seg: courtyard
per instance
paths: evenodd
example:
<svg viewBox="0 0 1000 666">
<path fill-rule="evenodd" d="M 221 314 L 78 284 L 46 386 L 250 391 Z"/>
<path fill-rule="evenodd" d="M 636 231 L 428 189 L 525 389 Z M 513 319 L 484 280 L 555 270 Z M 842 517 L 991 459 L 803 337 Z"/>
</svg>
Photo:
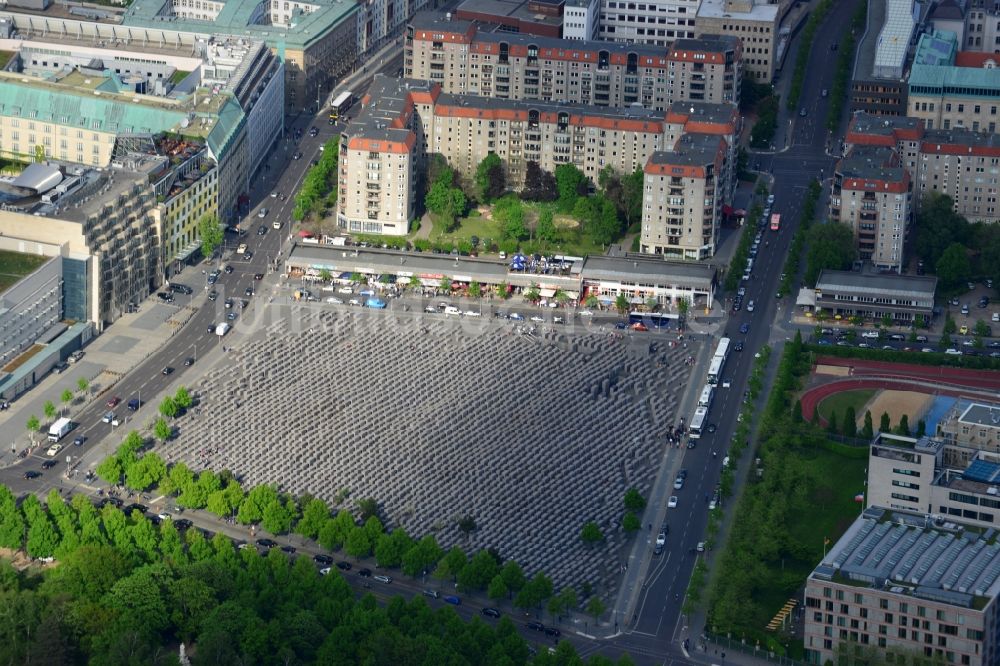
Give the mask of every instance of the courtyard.
<svg viewBox="0 0 1000 666">
<path fill-rule="evenodd" d="M 625 490 L 634 485 L 646 494 L 659 464 L 690 369 L 683 361 L 698 349 L 669 343 L 674 333 L 629 333 L 597 327 L 526 326 L 485 318 L 476 320 L 333 308 L 272 305 L 269 318 L 231 346 L 225 356 L 191 386 L 201 402 L 198 411 L 177 420 L 178 436 L 164 451 L 171 461 L 183 460 L 193 468 L 231 469 L 248 487 L 272 482 L 291 494 L 309 493 L 336 505 L 338 497 L 377 499 L 390 526 L 403 526 L 411 536 L 434 534 L 442 546 L 460 545 L 469 552 L 491 547 L 531 571 L 544 571 L 559 585 L 586 583 L 613 590 L 628 540 L 620 528 Z M 583 524 L 595 520 L 607 538 L 604 544 L 589 547 L 579 539 Z M 463 533 L 457 524 L 465 516 L 473 517 L 476 529 Z"/>
</svg>

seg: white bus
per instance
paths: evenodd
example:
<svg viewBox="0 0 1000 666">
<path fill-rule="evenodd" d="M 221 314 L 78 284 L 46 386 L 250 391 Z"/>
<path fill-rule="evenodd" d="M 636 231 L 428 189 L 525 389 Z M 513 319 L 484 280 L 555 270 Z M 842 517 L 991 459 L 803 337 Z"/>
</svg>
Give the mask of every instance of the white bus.
<svg viewBox="0 0 1000 666">
<path fill-rule="evenodd" d="M 719 357 L 723 359 L 723 363 L 728 357 L 731 342 L 730 338 L 724 337 L 720 339 L 720 340 L 716 350 L 713 357 Z"/>
<path fill-rule="evenodd" d="M 692 419 L 689 425 L 689 437 L 692 439 L 697 439 L 701 437 L 702 430 L 705 425 L 706 417 L 707 419 L 708 410 L 704 407 L 699 406 L 696 410 Z"/>
<path fill-rule="evenodd" d="M 710 363 L 707 378 L 708 384 L 712 386 L 718 385 L 725 359 L 718 357 L 713 357 Z"/>
<path fill-rule="evenodd" d="M 703 407 L 707 410 L 710 409 L 714 394 L 714 388 L 710 385 L 704 385 L 701 395 L 698 402 L 698 407 Z"/>
</svg>

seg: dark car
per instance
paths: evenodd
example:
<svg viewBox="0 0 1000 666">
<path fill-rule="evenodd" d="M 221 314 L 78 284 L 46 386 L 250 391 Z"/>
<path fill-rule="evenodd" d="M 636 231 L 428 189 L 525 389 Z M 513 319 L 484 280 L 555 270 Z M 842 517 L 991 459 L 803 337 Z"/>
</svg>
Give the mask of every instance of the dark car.
<svg viewBox="0 0 1000 666">
<path fill-rule="evenodd" d="M 683 469 L 680 469 L 677 476 L 685 480 L 688 476 L 688 470 L 685 468 L 681 468 Z"/>
<path fill-rule="evenodd" d="M 254 292 L 252 286 L 247 286 L 244 293 L 246 297 L 250 297 L 252 296 Z"/>
<path fill-rule="evenodd" d="M 615 328 L 619 330 L 624 330 L 628 328 L 628 326 L 626 322 L 620 321 L 615 323 Z"/>
<path fill-rule="evenodd" d="M 716 432 L 717 428 L 717 424 L 711 423 L 707 426 L 707 432 L 711 434 Z"/>
<path fill-rule="evenodd" d="M 29 480 L 41 477 L 42 473 L 38 471 L 34 470 L 28 470 L 23 474 L 23 478 Z"/>
<path fill-rule="evenodd" d="M 461 601 L 460 597 L 452 595 L 446 595 L 442 597 L 444 602 L 454 605 L 461 605 Z"/>
<path fill-rule="evenodd" d="M 351 570 L 352 566 L 349 562 L 343 561 L 339 561 L 336 565 L 338 569 L 345 571 Z"/>
<path fill-rule="evenodd" d="M 228 265 L 226 265 L 223 271 L 227 274 L 231 274 L 234 270 L 232 266 Z"/>
<path fill-rule="evenodd" d="M 365 568 L 360 570 L 359 569 L 358 575 L 365 578 L 369 578 L 373 575 L 370 569 Z"/>
<path fill-rule="evenodd" d="M 329 556 L 321 554 L 316 554 L 313 558 L 316 563 L 324 565 L 329 565 L 333 564 L 333 558 Z"/>
<path fill-rule="evenodd" d="M 182 518 L 173 521 L 174 526 L 178 529 L 185 530 L 193 526 L 193 522 L 187 519 Z"/>
<path fill-rule="evenodd" d="M 137 398 L 134 398 L 129 400 L 127 404 L 127 408 L 131 411 L 135 411 L 139 409 L 142 405 L 141 400 Z"/>
<path fill-rule="evenodd" d="M 268 538 L 260 538 L 255 541 L 258 546 L 270 549 L 278 545 L 276 542 Z"/>
<path fill-rule="evenodd" d="M 253 255 L 253 251 L 249 251 L 244 254 L 244 261 L 248 262 L 252 261 Z"/>
<path fill-rule="evenodd" d="M 739 352 L 743 351 L 744 347 L 744 343 L 742 341 L 738 341 L 734 346 L 735 351 Z"/>
<path fill-rule="evenodd" d="M 166 376 L 167 376 L 173 373 L 174 369 L 170 366 L 166 366 L 162 369 L 161 373 Z"/>
<path fill-rule="evenodd" d="M 233 307 L 233 299 L 231 298 L 227 298 L 224 302 L 224 307 L 228 309 Z"/>
<path fill-rule="evenodd" d="M 263 280 L 265 274 L 261 273 L 256 273 L 254 276 L 254 280 L 258 281 Z"/>
<path fill-rule="evenodd" d="M 741 334 L 747 334 L 749 331 L 749 323 L 745 323 L 741 325 L 739 330 Z"/>
<path fill-rule="evenodd" d="M 216 327 L 214 325 L 212 326 L 207 327 L 207 333 L 210 335 L 214 335 L 216 331 Z"/>
<path fill-rule="evenodd" d="M 267 232 L 267 227 L 264 225 L 262 225 L 258 227 L 257 234 L 258 236 L 262 236 L 266 234 Z"/>
<path fill-rule="evenodd" d="M 41 464 L 42 469 L 49 469 L 55 466 L 59 462 L 54 459 L 50 459 L 45 461 Z"/>
<path fill-rule="evenodd" d="M 219 293 L 215 290 L 213 290 L 208 293 L 208 298 L 209 300 L 214 302 L 217 298 Z"/>
<path fill-rule="evenodd" d="M 500 618 L 501 614 L 498 609 L 489 607 L 481 608 L 481 614 L 488 617 L 496 618 Z"/>
<path fill-rule="evenodd" d="M 192 366 L 195 361 L 196 360 L 192 357 L 187 357 L 184 361 L 184 366 Z"/>
<path fill-rule="evenodd" d="M 143 514 L 147 511 L 147 506 L 137 503 L 133 503 L 125 507 L 123 511 L 126 515 L 130 515 L 134 511 L 138 511 Z"/>
<path fill-rule="evenodd" d="M 547 636 L 556 637 L 561 636 L 561 632 L 558 628 L 552 627 L 546 627 L 544 632 Z"/>
<path fill-rule="evenodd" d="M 76 446 L 81 446 L 85 443 L 86 439 L 84 436 L 78 436 L 74 438 L 73 443 Z"/>
<path fill-rule="evenodd" d="M 117 406 L 121 401 L 121 397 L 115 396 L 106 401 L 106 406 L 109 408 L 113 408 Z"/>
<path fill-rule="evenodd" d="M 526 626 L 527 628 L 535 631 L 544 632 L 546 627 L 540 622 L 533 621 L 527 623 Z"/>
<path fill-rule="evenodd" d="M 293 155 L 293 159 L 296 160 L 298 160 L 302 158 L 302 154 L 301 152 L 297 152 Z"/>
<path fill-rule="evenodd" d="M 281 547 L 281 551 L 282 551 L 288 554 L 293 554 L 296 552 L 296 548 L 292 546 L 288 545 L 286 545 Z"/>
</svg>

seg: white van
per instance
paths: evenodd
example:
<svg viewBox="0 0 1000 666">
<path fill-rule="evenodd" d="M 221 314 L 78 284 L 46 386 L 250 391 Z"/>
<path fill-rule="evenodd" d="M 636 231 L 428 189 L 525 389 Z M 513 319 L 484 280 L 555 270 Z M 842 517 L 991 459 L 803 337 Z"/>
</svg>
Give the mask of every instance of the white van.
<svg viewBox="0 0 1000 666">
<path fill-rule="evenodd" d="M 281 229 L 283 223 L 279 220 L 275 220 L 272 224 L 273 229 L 277 230 Z"/>
<path fill-rule="evenodd" d="M 454 306 L 449 305 L 445 307 L 444 312 L 445 315 L 461 315 L 461 312 L 459 308 Z"/>
<path fill-rule="evenodd" d="M 879 337 L 879 332 L 872 330 L 866 330 L 861 333 L 861 338 L 876 339 Z"/>
</svg>

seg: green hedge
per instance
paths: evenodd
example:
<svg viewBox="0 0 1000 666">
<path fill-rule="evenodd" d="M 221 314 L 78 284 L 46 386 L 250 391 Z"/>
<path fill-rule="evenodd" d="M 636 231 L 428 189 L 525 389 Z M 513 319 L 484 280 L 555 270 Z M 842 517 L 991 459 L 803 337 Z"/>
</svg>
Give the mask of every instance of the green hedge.
<svg viewBox="0 0 1000 666">
<path fill-rule="evenodd" d="M 889 350 L 872 348 L 860 348 L 847 346 L 807 344 L 807 349 L 815 354 L 843 358 L 856 358 L 866 360 L 900 362 L 931 366 L 943 366 L 982 370 L 1000 370 L 1000 359 L 987 356 L 965 356 L 951 355 L 937 352 L 927 353 L 916 351 Z"/>
</svg>

